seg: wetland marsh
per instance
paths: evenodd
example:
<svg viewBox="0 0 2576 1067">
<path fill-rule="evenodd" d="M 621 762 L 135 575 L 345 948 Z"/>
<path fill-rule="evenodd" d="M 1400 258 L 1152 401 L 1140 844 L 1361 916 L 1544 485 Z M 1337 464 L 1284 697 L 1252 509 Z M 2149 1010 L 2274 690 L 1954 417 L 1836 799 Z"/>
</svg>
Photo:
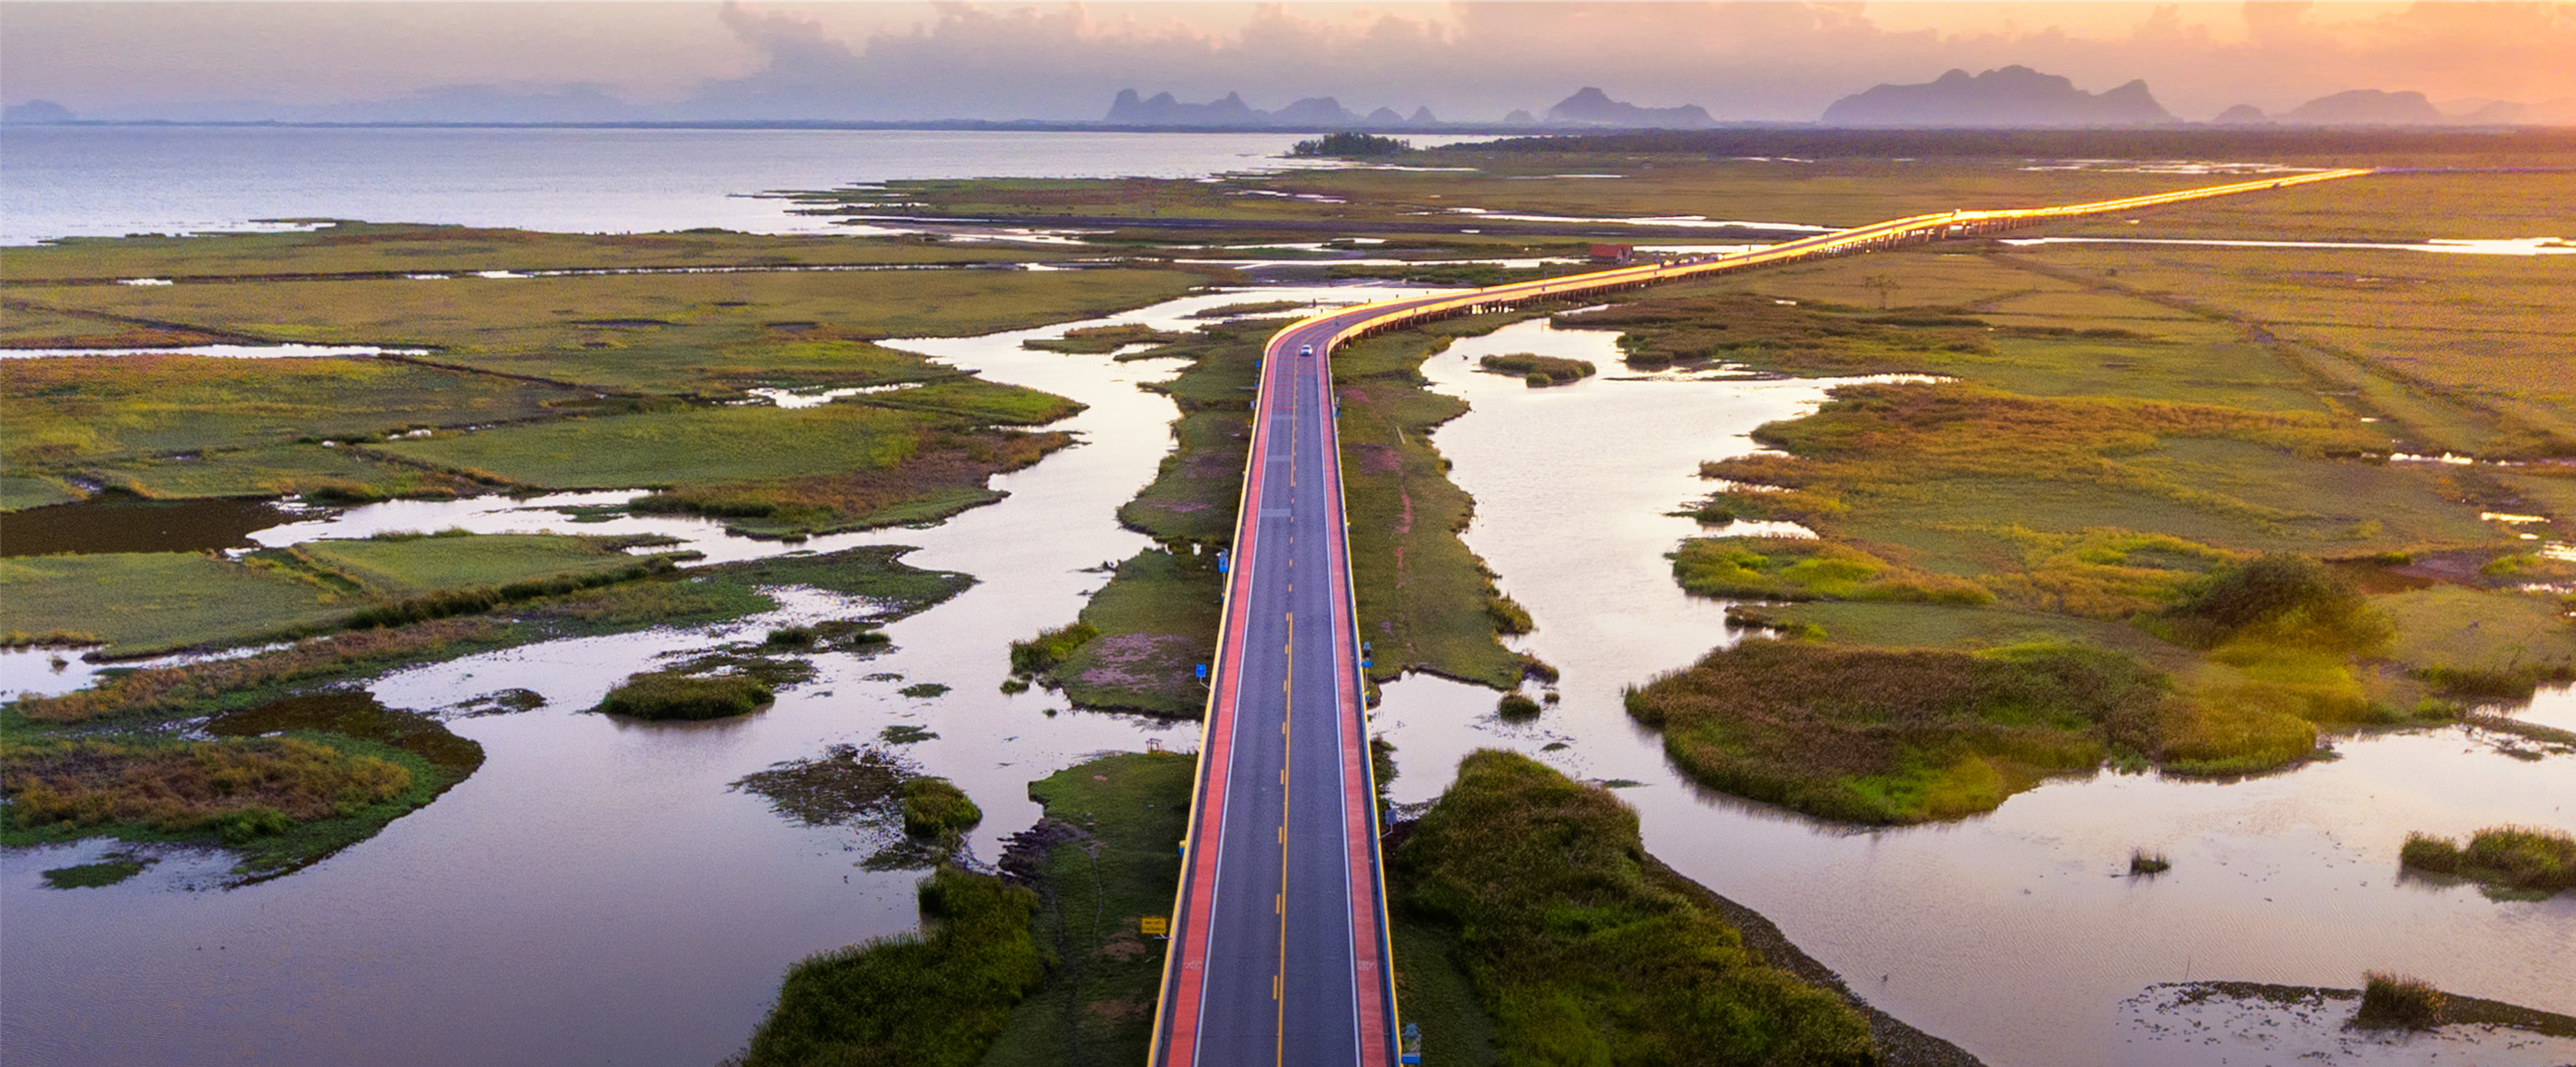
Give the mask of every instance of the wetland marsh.
<svg viewBox="0 0 2576 1067">
<path fill-rule="evenodd" d="M 257 882 L 222 838 L 28 841 L 0 855 L 11 991 L 0 1032 L 29 1061 L 710 1062 L 745 1046 L 795 960 L 920 927 L 923 852 L 882 815 L 793 816 L 749 783 L 848 757 L 954 783 L 936 838 L 970 869 L 1002 864 L 1031 825 L 1110 819 L 1116 875 L 1088 900 L 1145 913 L 1179 759 L 1194 743 L 1195 681 L 1234 505 L 1259 319 L 1419 289 L 1289 283 L 1316 253 L 1259 223 L 1335 217 L 1399 236 L 1334 250 L 1391 264 L 1563 253 L 1532 237 L 1401 235 L 1402 212 L 1440 181 L 1496 218 L 1675 215 L 1848 222 L 1960 197 L 2069 199 L 2173 184 L 2172 175 L 1945 163 L 1918 187 L 1890 189 L 1885 165 L 1687 161 L 1669 168 L 1469 157 L 1486 172 L 1317 171 L 1155 185 L 1125 178 L 881 186 L 952 209 L 1096 212 L 1105 189 L 1218 214 L 1279 254 L 1264 286 L 1136 230 L 1053 244 L 676 234 L 615 238 L 360 224 L 248 237 L 82 242 L 7 261 L 11 339 L 165 346 L 222 337 L 431 346 L 430 357 L 238 361 L 159 355 L 8 361 L 8 627 L 140 652 L 337 629 L 369 611 L 397 624 L 243 658 L 183 653 L 117 679 L 71 646 L 0 650 L 11 709 L 10 758 L 41 759 L 82 720 L 160 744 L 257 744 L 314 763 L 290 741 L 380 714 L 482 754 L 444 793 Z M 2576 894 L 2519 899 L 2400 871 L 2405 839 L 2576 819 L 2576 705 L 2553 672 L 2576 652 L 2564 615 L 2568 387 L 2544 353 L 2576 332 L 2546 298 L 2557 259 L 2293 245 L 2326 230 L 2397 240 L 2528 236 L 2545 196 L 2512 193 L 2480 232 L 2430 233 L 2387 216 L 2393 194 L 2359 185 L 2352 200 L 2257 199 L 2170 211 L 2116 237 L 2247 238 L 2280 245 L 1961 244 L 1645 292 L 1604 308 L 1530 308 L 1372 340 L 1337 353 L 1355 558 L 1398 814 L 1420 815 L 1474 749 L 1509 748 L 1582 783 L 1586 818 L 1632 805 L 1643 853 L 1770 921 L 1870 1005 L 1998 1065 L 2192 1063 L 2173 1029 L 2255 1007 L 2170 990 L 2207 981 L 2345 989 L 2367 970 L 2408 970 L 2454 993 L 2567 1013 Z M 1627 694 L 1708 655 L 1779 638 L 1764 649 L 1935 650 L 1959 660 L 2086 645 L 2213 707 L 2228 692 L 2299 724 L 2298 762 L 2257 776 L 2194 776 L 2123 734 L 2052 760 L 1971 746 L 1998 787 L 1862 791 L 1926 823 L 1871 827 L 1750 800 L 1631 713 Z M 2268 550 L 2322 557 L 2390 627 L 2389 641 L 2317 652 L 2280 626 L 2183 642 L 2157 622 L 2211 574 Z M 1098 1058 L 1135 1041 L 1150 952 L 1041 911 L 1034 934 L 1087 953 L 1000 1026 L 993 1063 Z M 1528 1021 L 1478 1008 L 1478 988 L 1564 945 L 1495 941 L 1477 958 L 1399 922 L 1426 1017 L 1463 1050 L 1529 1047 Z M 696 723 L 586 713 L 633 675 L 756 680 L 775 700 Z M 76 594 L 135 565 L 223 575 L 152 578 L 227 611 L 149 611 L 146 631 Z M 930 269 L 335 279 L 391 267 L 390 248 L 439 273 L 873 261 Z M 1043 833 L 1015 862 L 1073 881 L 1084 847 Z M 2529 707 L 2458 720 L 2465 682 L 2538 693 Z M 1049 671 L 1014 673 L 1014 644 L 1080 624 Z M 231 612 L 248 580 L 276 625 L 180 625 Z M 316 686 L 376 710 L 296 711 Z M 382 769 L 345 760 L 343 787 L 390 789 Z M 65 285 L 91 277 L 184 276 L 173 286 Z M 1536 715 L 1498 713 L 1498 688 L 1524 694 Z"/>
</svg>

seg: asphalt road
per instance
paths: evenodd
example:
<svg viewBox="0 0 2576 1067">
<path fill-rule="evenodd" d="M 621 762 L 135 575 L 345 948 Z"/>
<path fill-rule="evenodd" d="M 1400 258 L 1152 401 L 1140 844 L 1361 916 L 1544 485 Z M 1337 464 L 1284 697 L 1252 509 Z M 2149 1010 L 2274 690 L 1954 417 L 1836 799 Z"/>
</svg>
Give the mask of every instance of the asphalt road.
<svg viewBox="0 0 2576 1067">
<path fill-rule="evenodd" d="M 1343 320 L 1336 317 L 1284 333 L 1271 342 L 1230 580 L 1228 615 L 1202 766 L 1202 797 L 1191 832 L 1203 842 L 1187 863 L 1157 1050 L 1163 1064 L 1390 1064 L 1395 1060 L 1374 810 L 1342 516 L 1339 460 L 1328 359 L 1298 354 L 1310 344 L 1320 354 Z"/>
</svg>

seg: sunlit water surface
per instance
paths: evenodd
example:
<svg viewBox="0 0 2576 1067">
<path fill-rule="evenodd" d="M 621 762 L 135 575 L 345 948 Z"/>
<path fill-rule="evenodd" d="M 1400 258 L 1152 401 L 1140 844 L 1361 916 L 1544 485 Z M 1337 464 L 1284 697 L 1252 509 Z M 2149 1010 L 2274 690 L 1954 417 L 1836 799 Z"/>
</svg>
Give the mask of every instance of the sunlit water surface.
<svg viewBox="0 0 2576 1067">
<path fill-rule="evenodd" d="M 994 131 L 455 128 L 312 128 L 12 125 L 0 130 L 9 179 L 0 185 L 0 246 L 64 237 L 283 228 L 260 220 L 333 218 L 511 227 L 563 232 L 649 232 L 712 226 L 751 232 L 816 232 L 834 229 L 828 219 L 793 214 L 787 200 L 747 198 L 769 190 L 812 190 L 900 179 L 987 177 L 1189 177 L 1299 165 L 1279 157 L 1302 135 L 1291 133 L 1070 133 Z M 1419 135 L 1411 139 L 1426 146 L 1462 138 Z"/>
</svg>

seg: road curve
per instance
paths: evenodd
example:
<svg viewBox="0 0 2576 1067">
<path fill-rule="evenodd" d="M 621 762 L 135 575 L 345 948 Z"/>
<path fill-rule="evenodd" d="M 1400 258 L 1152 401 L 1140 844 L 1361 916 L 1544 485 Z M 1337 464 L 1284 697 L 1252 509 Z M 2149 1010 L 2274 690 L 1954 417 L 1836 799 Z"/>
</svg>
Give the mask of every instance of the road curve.
<svg viewBox="0 0 2576 1067">
<path fill-rule="evenodd" d="M 2367 175 L 2371 170 L 2336 170 L 2062 207 L 1950 212 L 1893 220 L 1727 256 L 1618 269 L 1354 307 L 1299 320 L 1271 338 L 1265 352 L 1200 753 L 1195 796 L 1150 1057 L 1156 1067 L 1247 1067 L 1254 1064 L 1383 1067 L 1398 1062 L 1398 1028 L 1368 733 L 1361 697 L 1361 653 L 1350 576 L 1330 352 L 1348 340 L 1438 317 L 2013 228 L 2065 217 L 2129 211 L 2185 201 Z"/>
</svg>

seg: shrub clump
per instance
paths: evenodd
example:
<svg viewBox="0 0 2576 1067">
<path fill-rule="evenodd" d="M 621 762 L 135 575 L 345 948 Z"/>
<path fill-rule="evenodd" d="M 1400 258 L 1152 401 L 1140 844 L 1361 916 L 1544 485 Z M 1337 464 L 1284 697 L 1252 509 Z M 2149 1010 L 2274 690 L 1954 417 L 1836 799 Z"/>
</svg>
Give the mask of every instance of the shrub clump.
<svg viewBox="0 0 2576 1067">
<path fill-rule="evenodd" d="M 1497 632 L 1508 635 L 1523 635 L 1532 632 L 1535 627 L 1534 620 L 1528 611 L 1509 595 L 1496 594 L 1488 598 L 1487 612 L 1494 622 Z"/>
<path fill-rule="evenodd" d="M 1488 372 L 1504 373 L 1522 376 L 1527 384 L 1533 387 L 1543 387 L 1571 383 L 1598 373 L 1596 366 L 1588 361 L 1521 353 L 1517 354 L 1483 356 L 1479 360 L 1480 367 Z"/>
<path fill-rule="evenodd" d="M 1524 756 L 1486 749 L 1466 757 L 1454 782 L 1391 857 L 1401 892 L 1399 907 L 1458 930 L 1459 959 L 1493 1024 L 1505 1063 L 1856 1065 L 1877 1062 L 1865 1023 L 1839 999 L 1761 962 L 1731 927 L 1662 880 L 1643 852 L 1635 812 L 1603 788 L 1578 784 Z"/>
<path fill-rule="evenodd" d="M 1012 642 L 1010 652 L 1013 673 L 1025 676 L 1041 674 L 1061 664 L 1083 645 L 1097 638 L 1100 633 L 1097 627 L 1085 622 L 1076 622 L 1066 626 L 1042 632 L 1032 639 Z"/>
<path fill-rule="evenodd" d="M 2350 581 L 2312 557 L 2272 552 L 2246 562 L 2219 567 L 2199 582 L 2166 615 L 2175 638 L 2203 648 L 2244 641 L 2370 656 L 2386 650 L 2395 630 L 2384 614 L 2371 607 Z"/>
<path fill-rule="evenodd" d="M 2018 645 L 1980 652 L 1864 649 L 1771 641 L 1745 641 L 1627 694 L 1631 717 L 1664 732 L 1666 750 L 1691 777 L 1710 787 L 1829 818 L 1886 824 L 1958 817 L 1990 809 L 2049 774 L 2088 770 L 2111 751 L 2153 752 L 2171 702 L 2168 679 L 2131 657 L 2111 651 L 2061 644 Z"/>
<path fill-rule="evenodd" d="M 906 779 L 901 788 L 904 829 L 907 834 L 916 837 L 939 837 L 964 831 L 980 823 L 982 812 L 960 789 L 944 778 L 923 776 Z"/>
<path fill-rule="evenodd" d="M 692 676 L 665 671 L 635 674 L 609 692 L 595 710 L 605 713 L 650 720 L 706 720 L 748 714 L 775 699 L 772 689 L 758 680 L 740 675 Z"/>
<path fill-rule="evenodd" d="M 818 954 L 796 964 L 785 978 L 776 1004 L 732 1067 L 783 1067 L 825 1064 L 966 1067 L 978 1061 L 1002 1029 L 1014 1006 L 1045 977 L 1045 964 L 1029 926 L 1039 900 L 1032 891 L 993 877 L 942 866 L 921 886 L 919 898 L 925 929 L 920 935 L 891 937 Z"/>
<path fill-rule="evenodd" d="M 289 737 L 186 742 L 43 741 L 0 744 L 0 771 L 5 771 L 6 821 L 12 828 L 139 826 L 164 834 L 212 833 L 234 843 L 293 829 L 297 824 L 351 814 L 405 794 L 415 783 L 411 769 L 381 757 L 350 753 L 315 741 Z"/>
<path fill-rule="evenodd" d="M 2499 826 L 2476 831 L 2465 849 L 2444 838 L 2410 832 L 2400 852 L 2401 864 L 2406 868 L 2473 879 L 2513 891 L 2552 894 L 2576 887 L 2576 835 L 2537 827 Z"/>
<path fill-rule="evenodd" d="M 2410 976 L 2373 971 L 2366 973 L 2361 1003 L 2352 1021 L 2366 1027 L 2430 1028 L 2439 1022 L 2449 998 L 2430 983 Z"/>
<path fill-rule="evenodd" d="M 2168 857 L 2163 853 L 2141 849 L 2137 849 L 2132 852 L 2129 863 L 2129 873 L 2133 875 L 2155 875 L 2169 871 L 2172 865 Z"/>
</svg>

